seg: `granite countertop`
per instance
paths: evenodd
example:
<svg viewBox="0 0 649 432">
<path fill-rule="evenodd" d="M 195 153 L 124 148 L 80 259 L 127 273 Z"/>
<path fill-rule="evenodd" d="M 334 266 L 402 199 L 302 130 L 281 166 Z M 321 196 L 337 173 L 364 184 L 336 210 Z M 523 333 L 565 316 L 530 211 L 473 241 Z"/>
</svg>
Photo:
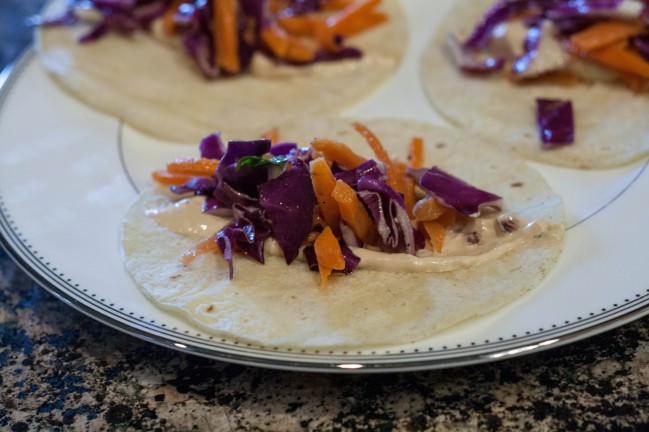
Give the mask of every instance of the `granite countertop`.
<svg viewBox="0 0 649 432">
<path fill-rule="evenodd" d="M 0 430 L 22 431 L 33 430 L 378 430 L 649 430 L 649 317 L 589 339 L 545 352 L 483 365 L 427 372 L 375 375 L 334 375 L 282 372 L 219 362 L 187 355 L 140 341 L 103 325 L 68 307 L 31 280 L 0 250 Z M 43 0 L 3 0 L 0 4 L 0 67 L 13 60 L 30 40 L 30 32 L 21 26 L 24 17 L 36 11 Z"/>
</svg>

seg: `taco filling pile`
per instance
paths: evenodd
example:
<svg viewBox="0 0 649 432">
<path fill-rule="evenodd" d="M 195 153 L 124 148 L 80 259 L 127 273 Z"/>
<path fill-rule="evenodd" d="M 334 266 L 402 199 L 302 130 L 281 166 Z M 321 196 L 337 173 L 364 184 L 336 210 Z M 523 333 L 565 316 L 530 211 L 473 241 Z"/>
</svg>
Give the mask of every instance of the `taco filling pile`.
<svg viewBox="0 0 649 432">
<path fill-rule="evenodd" d="M 292 64 L 300 64 L 362 57 L 362 50 L 346 45 L 346 39 L 388 21 L 388 15 L 376 9 L 382 0 L 312 0 L 308 1 L 270 0 L 73 0 L 60 15 L 34 20 L 38 24 L 46 26 L 74 25 L 80 22 L 88 22 L 93 25 L 78 38 L 79 43 L 85 44 L 99 40 L 109 32 L 127 35 L 139 30 L 146 31 L 161 41 L 182 45 L 204 76 L 209 79 L 239 74 L 249 69 L 255 51 L 277 61 Z"/>
<path fill-rule="evenodd" d="M 251 130 L 266 130 L 275 124 L 291 121 L 300 116 L 307 118 L 335 114 L 366 97 L 380 84 L 390 77 L 402 58 L 408 38 L 406 20 L 398 0 L 213 0 L 209 1 L 119 0 L 75 1 L 71 10 L 66 0 L 52 0 L 45 9 L 36 33 L 36 49 L 40 62 L 50 77 L 71 95 L 90 106 L 119 119 L 141 132 L 164 140 L 193 143 L 215 130 L 226 132 L 232 136 L 248 136 Z M 89 11 L 76 5 L 89 5 Z"/>
<path fill-rule="evenodd" d="M 308 147 L 299 148 L 295 142 L 272 143 L 270 137 L 246 141 L 232 139 L 225 148 L 218 134 L 209 135 L 201 143 L 201 159 L 180 159 L 169 163 L 167 169 L 154 172 L 152 177 L 161 184 L 171 184 L 170 191 L 178 195 L 202 196 L 201 214 L 231 218 L 228 223 L 184 254 L 183 263 L 188 264 L 200 253 L 219 251 L 228 263 L 233 278 L 233 254 L 239 252 L 264 264 L 267 240 L 276 243 L 289 265 L 302 253 L 311 269 L 319 270 L 323 287 L 332 271 L 350 273 L 364 260 L 352 251 L 357 250 L 369 262 L 364 267 L 380 269 L 375 256 L 383 254 L 409 254 L 417 259 L 400 258 L 394 267 L 402 266 L 401 270 L 448 271 L 471 265 L 478 261 L 468 258 L 486 254 L 493 257 L 511 250 L 510 243 L 524 241 L 527 236 L 540 234 L 544 228 L 537 222 L 528 223 L 502 211 L 502 198 L 495 194 L 476 188 L 436 167 L 423 168 L 423 143 L 420 137 L 412 138 L 408 163 L 391 159 L 377 136 L 362 123 L 356 122 L 352 127 L 366 139 L 377 159 L 365 159 L 354 152 L 343 142 L 314 138 Z M 172 210 L 153 212 L 152 217 L 167 225 L 186 203 L 177 203 Z M 214 226 L 209 216 L 193 223 L 203 226 Z"/>
<path fill-rule="evenodd" d="M 442 21 L 422 59 L 421 75 L 426 92 L 437 109 L 456 125 L 490 135 L 500 140 L 504 149 L 524 158 L 559 165 L 582 168 L 606 168 L 626 164 L 642 157 L 649 152 L 649 137 L 646 133 L 646 120 L 641 113 L 647 111 L 649 83 L 649 6 L 645 1 L 633 0 L 576 1 L 568 0 L 459 0 Z"/>
<path fill-rule="evenodd" d="M 563 234 L 561 202 L 534 171 L 497 153 L 480 157 L 480 163 L 462 156 L 478 149 L 473 140 L 446 130 L 409 122 L 385 121 L 363 124 L 330 119 L 305 126 L 280 128 L 301 139 L 284 143 L 271 138 L 223 141 L 217 133 L 204 138 L 200 146 L 201 158 L 177 159 L 152 175 L 161 188 L 144 191 L 127 215 L 122 234 L 127 267 L 144 293 L 158 305 L 179 312 L 194 323 L 222 335 L 287 345 L 340 346 L 362 341 L 369 344 L 416 340 L 470 317 L 496 309 L 537 285 L 560 253 Z M 349 321 L 352 306 L 367 311 L 352 325 Z M 369 336 L 370 328 L 383 319 L 389 320 L 380 327 L 390 329 Z M 409 157 L 395 158 L 391 153 L 410 144 Z M 455 177 L 455 170 L 465 174 L 472 182 Z M 425 160 L 432 156 L 438 164 L 426 167 Z M 472 186 L 473 181 L 491 186 L 495 189 Z M 446 144 L 459 139 L 467 144 Z M 285 328 L 292 319 L 294 328 Z"/>
<path fill-rule="evenodd" d="M 649 91 L 649 4 L 640 0 L 572 1 L 503 0 L 498 2 L 490 8 L 469 36 L 461 43 L 453 33 L 449 34 L 447 41 L 459 68 L 467 72 L 478 73 L 489 73 L 500 71 L 510 80 L 523 83 L 529 80 L 546 80 L 567 85 L 573 84 L 577 81 L 590 82 L 620 82 L 636 92 Z"/>
</svg>

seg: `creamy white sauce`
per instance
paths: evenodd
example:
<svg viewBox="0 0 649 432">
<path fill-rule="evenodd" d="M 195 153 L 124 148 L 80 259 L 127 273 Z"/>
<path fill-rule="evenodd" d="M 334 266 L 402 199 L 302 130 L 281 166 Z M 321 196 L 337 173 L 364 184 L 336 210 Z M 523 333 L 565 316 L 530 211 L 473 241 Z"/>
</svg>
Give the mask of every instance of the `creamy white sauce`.
<svg viewBox="0 0 649 432">
<path fill-rule="evenodd" d="M 446 236 L 443 252 L 439 254 L 428 248 L 418 251 L 416 255 L 400 253 L 388 253 L 356 247 L 350 249 L 361 259 L 359 268 L 393 272 L 447 272 L 475 266 L 495 259 L 541 236 L 553 236 L 556 230 L 553 225 L 540 222 L 532 222 L 511 232 L 502 232 L 498 227 L 495 215 L 473 219 L 458 231 L 450 230 Z M 146 215 L 154 219 L 159 225 L 176 233 L 190 237 L 198 241 L 216 232 L 229 223 L 231 219 L 205 214 L 201 212 L 203 197 L 191 197 L 167 204 L 158 208 L 147 210 Z M 264 252 L 269 255 L 282 256 L 282 252 L 277 242 L 271 238 L 265 242 Z M 476 233 L 472 243 L 467 240 L 467 236 Z M 304 259 L 301 253 L 297 259 Z"/>
</svg>

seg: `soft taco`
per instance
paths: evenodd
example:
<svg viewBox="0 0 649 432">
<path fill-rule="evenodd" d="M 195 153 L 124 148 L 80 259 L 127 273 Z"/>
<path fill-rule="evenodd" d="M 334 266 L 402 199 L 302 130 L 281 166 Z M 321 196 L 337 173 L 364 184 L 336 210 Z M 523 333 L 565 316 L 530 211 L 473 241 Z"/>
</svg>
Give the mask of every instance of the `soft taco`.
<svg viewBox="0 0 649 432">
<path fill-rule="evenodd" d="M 292 141 L 271 144 L 269 140 L 230 141 L 224 153 L 219 135 L 208 136 L 201 144 L 202 158 L 176 160 L 153 175 L 160 182 L 176 186 L 146 189 L 127 212 L 121 233 L 125 265 L 139 288 L 156 305 L 221 338 L 253 344 L 306 349 L 385 346 L 419 341 L 458 323 L 503 307 L 539 285 L 558 259 L 564 238 L 562 203 L 539 174 L 523 163 L 489 150 L 482 139 L 445 128 L 400 120 L 379 120 L 360 124 L 338 119 L 281 126 L 279 135 Z M 309 150 L 295 145 L 312 144 Z"/>
<path fill-rule="evenodd" d="M 582 168 L 604 168 L 626 164 L 649 154 L 649 138 L 646 114 L 649 110 L 649 7 L 646 2 L 631 0 L 596 2 L 509 0 L 464 0 L 458 2 L 447 16 L 440 21 L 440 27 L 423 55 L 420 72 L 425 90 L 434 107 L 456 125 L 490 135 L 507 149 L 525 158 L 551 164 Z"/>
<path fill-rule="evenodd" d="M 55 0 L 45 10 L 36 34 L 37 53 L 46 70 L 65 90 L 91 106 L 115 116 L 147 134 L 167 140 L 194 142 L 217 128 L 235 135 L 279 121 L 288 121 L 299 115 L 335 114 L 365 97 L 392 74 L 399 63 L 407 42 L 406 21 L 397 0 L 325 0 L 321 1 L 245 0 L 176 1 L 160 0 L 109 0 L 75 1 Z M 88 21 L 80 8 L 92 5 L 90 12 L 102 11 L 97 21 Z"/>
</svg>

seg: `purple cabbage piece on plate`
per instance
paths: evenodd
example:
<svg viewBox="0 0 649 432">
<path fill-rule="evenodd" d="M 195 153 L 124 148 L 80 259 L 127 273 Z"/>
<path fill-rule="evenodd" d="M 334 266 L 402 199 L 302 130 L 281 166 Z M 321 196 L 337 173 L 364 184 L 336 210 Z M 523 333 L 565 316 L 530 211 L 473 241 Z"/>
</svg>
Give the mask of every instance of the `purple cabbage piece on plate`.
<svg viewBox="0 0 649 432">
<path fill-rule="evenodd" d="M 310 232 L 313 224 L 313 215 L 316 200 L 309 172 L 305 164 L 302 164 L 286 171 L 276 178 L 267 181 L 259 186 L 259 200 L 261 207 L 265 210 L 271 226 L 273 234 L 284 254 L 287 264 L 289 264 L 297 257 L 300 247 Z"/>
<path fill-rule="evenodd" d="M 571 101 L 550 99 L 536 99 L 536 115 L 539 132 L 543 148 L 554 148 L 560 146 L 571 144 L 574 142 L 574 121 L 572 105 Z"/>
<path fill-rule="evenodd" d="M 461 214 L 469 216 L 475 216 L 479 215 L 481 207 L 486 206 L 500 208 L 502 197 L 477 188 L 447 173 L 436 167 L 432 167 L 425 172 L 420 181 L 420 186 L 428 191 L 445 205 L 453 208 Z"/>
</svg>

